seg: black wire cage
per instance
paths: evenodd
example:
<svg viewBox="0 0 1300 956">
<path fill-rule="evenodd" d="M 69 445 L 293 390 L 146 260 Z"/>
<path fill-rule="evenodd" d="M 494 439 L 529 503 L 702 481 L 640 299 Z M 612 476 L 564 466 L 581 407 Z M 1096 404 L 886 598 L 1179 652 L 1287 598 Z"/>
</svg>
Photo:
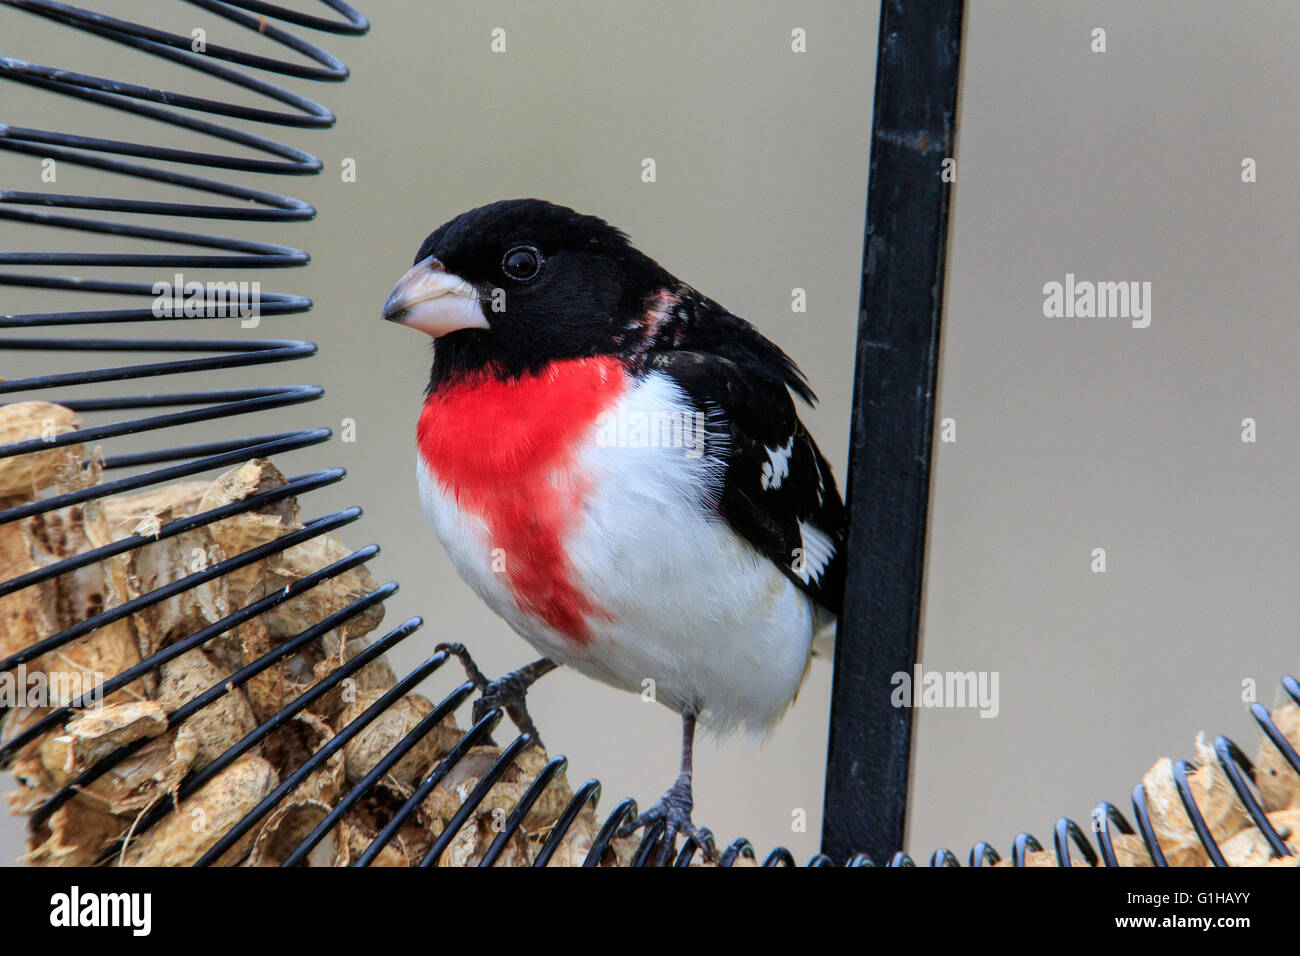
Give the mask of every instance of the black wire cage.
<svg viewBox="0 0 1300 956">
<path fill-rule="evenodd" d="M 888 687 L 890 674 L 911 669 L 917 655 L 949 195 L 937 164 L 954 149 L 962 11 L 961 1 L 885 4 L 881 14 L 848 489 L 851 518 L 849 582 L 836 650 L 822 850 L 808 865 L 915 865 L 903 850 L 912 713 L 865 689 Z M 321 161 L 296 147 L 229 126 L 225 119 L 318 130 L 334 124 L 328 108 L 255 74 L 339 82 L 348 76 L 344 62 L 291 29 L 357 37 L 368 30 L 366 18 L 341 0 L 321 0 L 329 15 L 314 16 L 257 0 L 187 0 L 198 8 L 279 44 L 299 59 L 272 59 L 213 44 L 196 53 L 190 38 L 50 0 L 0 0 L 6 5 L 232 84 L 274 104 L 260 109 L 1 57 L 1 77 L 208 137 L 230 151 L 201 151 L 0 124 L 0 149 L 202 194 L 184 202 L 7 190 L 0 192 L 0 217 L 7 221 L 174 245 L 165 254 L 0 252 L 6 267 L 284 268 L 309 261 L 302 249 L 153 224 L 181 219 L 288 222 L 310 219 L 315 209 L 294 197 L 229 183 L 175 167 L 286 175 L 318 173 Z M 329 428 L 300 429 L 203 444 L 184 444 L 184 425 L 268 412 L 321 398 L 320 386 L 300 385 L 49 399 L 76 413 L 104 413 L 109 422 L 0 445 L 0 462 L 135 435 L 156 436 L 156 450 L 107 455 L 93 464 L 107 476 L 101 482 L 3 508 L 0 528 L 67 508 L 206 475 L 329 441 Z M 308 358 L 317 350 L 308 340 L 207 338 L 163 339 L 24 337 L 22 331 L 149 322 L 155 313 L 144 308 L 3 314 L 0 350 L 68 357 L 71 371 L 7 377 L 0 385 L 6 404 L 85 385 L 220 371 Z M 184 655 L 363 566 L 380 550 L 372 544 L 350 552 L 151 653 L 86 694 L 15 723 L 12 712 L 0 742 L 0 759 L 6 762 L 95 699 L 119 690 Z M 4 649 L 0 672 L 14 671 L 118 621 L 353 524 L 362 513 L 355 506 L 304 521 L 300 527 L 112 606 L 91 608 L 83 619 L 19 648 Z M 0 583 L 0 601 L 137 549 L 282 503 L 343 480 L 343 468 L 326 468 L 19 573 Z M 244 756 L 424 626 L 412 617 L 329 670 L 139 816 L 129 837 L 149 832 Z M 365 707 L 205 848 L 196 865 L 214 864 L 264 822 L 288 796 L 454 655 L 442 647 Z M 390 582 L 355 597 L 165 714 L 171 730 L 383 602 L 398 589 Z M 1058 865 L 1117 865 L 1114 834 L 1139 834 L 1153 865 L 1167 864 L 1140 784 L 1131 795 L 1136 827 L 1110 802 L 1098 806 L 1089 830 L 1064 817 L 1055 825 L 1053 848 Z M 296 866 L 476 689 L 465 680 L 420 719 L 283 855 L 282 866 Z M 502 726 L 500 709 L 475 722 L 388 813 L 353 864 L 371 865 L 438 786 Z M 457 834 L 534 741 L 519 733 L 499 751 L 419 862 L 440 863 Z M 1252 763 L 1232 741 L 1219 737 L 1212 748 L 1222 771 L 1275 857 L 1291 853 L 1261 806 Z M 478 863 L 497 863 L 532 810 L 553 795 L 567 760 L 549 758 L 511 807 Z M 31 809 L 29 825 L 37 830 L 75 796 L 140 752 L 148 737 L 112 748 Z M 154 298 L 150 283 L 6 271 L 0 285 Z M 589 779 L 567 796 L 531 865 L 548 866 L 580 816 L 601 800 L 601 784 Z M 702 849 L 657 825 L 641 833 L 630 863 L 690 865 Z M 1178 796 L 1211 863 L 1226 865 L 1189 782 L 1197 767 L 1184 761 L 1173 768 Z M 636 802 L 624 798 L 602 818 L 582 861 L 587 867 L 607 862 L 618 830 L 636 818 Z M 1293 774 L 1300 775 L 1300 757 L 1268 711 L 1256 703 L 1253 717 Z M 166 354 L 166 360 L 79 368 L 70 356 L 121 352 Z M 307 312 L 312 302 L 291 293 L 262 293 L 262 315 Z M 720 848 L 719 866 L 759 858 L 743 837 Z M 1024 832 L 1014 842 L 1010 860 L 1018 867 L 1043 846 Z M 981 841 L 968 854 L 971 867 L 999 862 L 998 851 Z M 764 866 L 795 865 L 791 852 L 779 847 L 761 859 Z M 931 866 L 960 866 L 957 855 L 941 848 L 928 859 Z M 123 849 L 119 838 L 97 860 L 111 863 Z M 1300 705 L 1300 683 L 1284 679 L 1286 695 Z M 128 222 L 90 218 L 92 210 L 126 215 Z"/>
</svg>

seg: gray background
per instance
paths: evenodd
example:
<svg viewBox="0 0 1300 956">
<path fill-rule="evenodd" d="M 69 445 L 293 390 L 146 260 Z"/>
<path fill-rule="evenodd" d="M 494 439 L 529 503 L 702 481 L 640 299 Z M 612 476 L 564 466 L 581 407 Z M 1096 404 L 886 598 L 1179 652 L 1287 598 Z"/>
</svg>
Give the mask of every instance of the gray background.
<svg viewBox="0 0 1300 956">
<path fill-rule="evenodd" d="M 1270 702 L 1278 675 L 1295 668 L 1297 338 L 1291 279 L 1297 245 L 1295 5 L 1290 3 L 975 3 L 968 14 L 940 402 L 959 440 L 937 446 L 924 641 L 927 668 L 1000 672 L 1000 715 L 990 721 L 967 709 L 919 713 L 910 847 L 917 853 L 989 839 L 1004 849 L 1022 828 L 1046 839 L 1058 814 L 1083 820 L 1102 798 L 1121 804 L 1156 756 L 1191 756 L 1195 731 L 1232 734 L 1253 753 L 1256 738 L 1241 695 L 1248 678 Z M 422 613 L 429 623 L 394 656 L 400 669 L 425 658 L 439 638 L 468 640 L 486 669 L 499 672 L 527 660 L 529 650 L 459 582 L 418 514 L 411 440 L 430 354 L 423 338 L 378 321 L 381 302 L 429 230 L 462 210 L 496 198 L 536 195 L 607 217 L 673 272 L 752 320 L 800 361 L 823 401 L 806 419 L 844 479 L 877 12 L 871 3 L 373 3 L 371 35 L 361 40 L 314 36 L 353 68 L 346 85 L 291 84 L 338 113 L 332 132 L 247 127 L 319 154 L 325 172 L 309 179 L 217 175 L 304 198 L 320 210 L 311 225 L 214 224 L 211 231 L 308 248 L 315 264 L 297 273 L 211 271 L 200 278 L 261 278 L 264 289 L 309 294 L 316 309 L 244 332 L 236 324 L 154 323 L 129 329 L 138 336 L 304 337 L 321 343 L 317 359 L 210 377 L 209 385 L 320 382 L 329 394 L 316 404 L 191 430 L 192 440 L 356 420 L 358 441 L 305 449 L 280 460 L 288 474 L 342 463 L 350 480 L 304 499 L 308 516 L 359 502 L 367 517 L 341 534 L 348 544 L 382 543 L 375 576 L 402 581 L 385 626 Z M 703 743 L 697 758 L 697 817 L 727 839 L 745 833 L 763 851 L 780 842 L 804 860 L 817 848 L 830 674 L 818 661 L 797 703 L 769 742 Z M 571 758 L 570 779 L 602 778 L 607 809 L 625 793 L 651 801 L 675 774 L 678 722 L 667 710 L 563 672 L 540 683 L 530 702 L 550 745 Z M 264 100 L 8 8 L 0 9 L 4 53 L 44 63 L 258 105 Z M 210 150 L 213 142 L 6 83 L 1 121 Z M 1041 286 L 1070 272 L 1082 279 L 1151 281 L 1154 320 L 1141 331 L 1120 320 L 1043 318 Z M 272 56 L 279 48 L 184 5 L 119 0 L 113 13 Z M 15 188 L 139 196 L 172 194 L 61 164 L 56 188 L 41 184 L 36 159 L 0 154 L 4 182 Z M 120 244 L 3 223 L 4 249 L 110 249 Z M 112 306 L 116 301 L 0 291 L 0 311 Z M 0 352 L 5 378 L 77 362 Z M 194 388 L 186 378 L 94 390 L 98 394 Z M 0 825 L 0 860 L 20 853 L 20 824 Z M 1258 419 L 1258 443 L 1240 442 L 1240 420 Z M 1258 183 L 1240 182 L 1242 157 L 1258 160 Z M 1092 28 L 1107 29 L 1108 53 L 1089 52 Z M 791 288 L 807 289 L 808 313 L 790 312 Z M 507 29 L 507 53 L 490 53 L 491 28 Z M 1107 548 L 1108 573 L 1090 572 L 1092 548 Z M 640 182 L 642 158 L 656 158 L 658 182 Z M 790 52 L 792 28 L 807 30 L 808 52 Z M 356 159 L 358 182 L 339 181 L 343 158 Z M 432 696 L 452 686 L 451 673 L 425 688 Z M 807 832 L 791 832 L 798 809 L 807 811 Z"/>
</svg>

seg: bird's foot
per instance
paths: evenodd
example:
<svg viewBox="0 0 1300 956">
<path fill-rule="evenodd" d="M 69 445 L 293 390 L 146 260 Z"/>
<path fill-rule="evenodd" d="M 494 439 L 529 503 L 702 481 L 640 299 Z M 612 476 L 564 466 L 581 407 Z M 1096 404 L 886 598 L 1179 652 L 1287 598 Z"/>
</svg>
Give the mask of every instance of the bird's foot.
<svg viewBox="0 0 1300 956">
<path fill-rule="evenodd" d="M 480 686 L 480 695 L 472 704 L 472 720 L 477 723 L 494 709 L 501 708 L 521 732 L 529 735 L 535 745 L 541 746 L 540 734 L 526 708 L 526 694 L 531 681 L 526 680 L 519 670 Z"/>
<path fill-rule="evenodd" d="M 642 827 L 650 828 L 659 823 L 664 825 L 664 863 L 674 844 L 676 836 L 680 834 L 699 848 L 706 860 L 716 860 L 717 854 L 714 838 L 709 830 L 695 826 L 692 820 L 693 802 L 691 779 L 689 775 L 680 775 L 671 788 L 651 807 L 619 831 L 619 837 L 626 837 Z"/>
<path fill-rule="evenodd" d="M 526 696 L 528 689 L 537 678 L 554 667 L 549 661 L 543 662 L 548 666 L 544 669 L 539 668 L 540 661 L 520 668 L 495 680 L 489 680 L 478 667 L 464 645 L 460 643 L 445 643 L 437 645 L 437 650 L 445 650 L 459 659 L 469 679 L 479 691 L 479 697 L 473 701 L 471 713 L 472 722 L 476 724 L 492 711 L 499 708 L 505 712 L 520 731 L 529 735 L 534 745 L 541 746 L 540 735 L 526 707 Z"/>
</svg>

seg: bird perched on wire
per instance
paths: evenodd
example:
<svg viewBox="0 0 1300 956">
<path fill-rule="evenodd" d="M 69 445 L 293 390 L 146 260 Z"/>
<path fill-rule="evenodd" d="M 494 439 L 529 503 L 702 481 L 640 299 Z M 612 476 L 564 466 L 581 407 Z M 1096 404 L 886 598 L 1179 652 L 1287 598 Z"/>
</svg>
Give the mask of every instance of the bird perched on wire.
<svg viewBox="0 0 1300 956">
<path fill-rule="evenodd" d="M 769 731 L 791 704 L 807 671 L 814 635 L 838 616 L 844 575 L 845 510 L 829 466 L 799 418 L 792 395 L 811 403 L 816 399 L 795 362 L 750 324 L 670 274 L 607 222 L 539 199 L 494 202 L 462 214 L 429 234 L 385 304 L 382 317 L 435 338 L 432 368 L 417 432 L 418 480 L 423 509 L 462 579 L 543 657 L 496 681 L 486 681 L 462 647 L 454 646 L 482 691 L 478 709 L 502 706 L 523 731 L 537 735 L 523 702 L 530 683 L 561 664 L 616 687 L 650 695 L 682 716 L 681 774 L 665 795 L 627 829 L 658 823 L 711 852 L 712 842 L 692 821 L 692 749 L 697 721 L 714 732 Z"/>
</svg>

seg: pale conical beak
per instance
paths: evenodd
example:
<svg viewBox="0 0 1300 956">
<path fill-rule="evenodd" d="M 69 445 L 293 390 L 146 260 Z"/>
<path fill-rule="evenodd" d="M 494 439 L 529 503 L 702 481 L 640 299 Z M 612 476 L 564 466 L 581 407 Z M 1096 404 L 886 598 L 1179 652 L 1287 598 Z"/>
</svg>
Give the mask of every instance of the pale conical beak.
<svg viewBox="0 0 1300 956">
<path fill-rule="evenodd" d="M 398 281 L 384 305 L 382 318 L 423 332 L 435 338 L 460 329 L 489 329 L 475 288 L 459 276 L 447 272 L 439 260 L 430 256 L 419 261 Z"/>
</svg>

